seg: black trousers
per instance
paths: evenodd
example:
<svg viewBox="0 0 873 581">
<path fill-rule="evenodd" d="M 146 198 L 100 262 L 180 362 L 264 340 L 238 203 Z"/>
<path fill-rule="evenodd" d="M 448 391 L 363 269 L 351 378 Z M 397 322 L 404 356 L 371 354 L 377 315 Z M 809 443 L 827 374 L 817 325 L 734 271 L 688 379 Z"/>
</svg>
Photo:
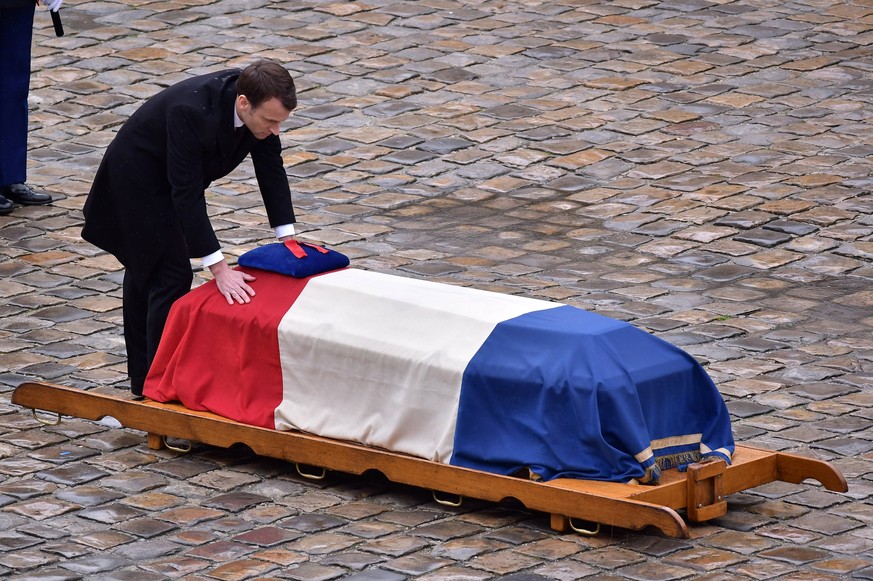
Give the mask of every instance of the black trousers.
<svg viewBox="0 0 873 581">
<path fill-rule="evenodd" d="M 154 267 L 147 272 L 138 272 L 129 268 L 125 270 L 123 282 L 123 309 L 124 335 L 128 359 L 128 372 L 131 382 L 131 390 L 134 395 L 142 395 L 144 382 L 156 353 L 170 309 L 174 302 L 190 290 L 193 279 L 193 272 L 186 252 L 178 248 L 170 248 L 163 254 Z"/>
</svg>

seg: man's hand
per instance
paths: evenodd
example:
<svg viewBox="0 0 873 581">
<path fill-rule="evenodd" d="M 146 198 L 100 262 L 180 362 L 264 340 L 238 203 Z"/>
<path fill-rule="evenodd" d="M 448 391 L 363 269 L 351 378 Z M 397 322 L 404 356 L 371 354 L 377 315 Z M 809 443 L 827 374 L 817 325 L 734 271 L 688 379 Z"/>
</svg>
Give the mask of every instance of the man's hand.
<svg viewBox="0 0 873 581">
<path fill-rule="evenodd" d="M 222 296 L 224 296 L 230 306 L 235 303 L 242 304 L 251 302 L 251 297 L 255 296 L 255 291 L 247 283 L 256 280 L 256 277 L 241 271 L 231 269 L 225 260 L 219 262 L 209 266 L 217 285 L 218 290 Z"/>
</svg>

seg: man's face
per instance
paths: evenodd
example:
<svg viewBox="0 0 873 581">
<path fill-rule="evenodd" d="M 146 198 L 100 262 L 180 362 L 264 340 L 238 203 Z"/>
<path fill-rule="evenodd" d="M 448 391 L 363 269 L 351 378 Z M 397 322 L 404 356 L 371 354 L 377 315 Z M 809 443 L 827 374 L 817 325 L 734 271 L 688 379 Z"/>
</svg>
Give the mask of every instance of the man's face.
<svg viewBox="0 0 873 581">
<path fill-rule="evenodd" d="M 238 95 L 236 102 L 237 114 L 244 123 L 257 139 L 261 140 L 271 135 L 279 135 L 280 125 L 290 116 L 291 111 L 285 108 L 279 99 L 273 97 L 254 108 L 245 95 Z"/>
</svg>

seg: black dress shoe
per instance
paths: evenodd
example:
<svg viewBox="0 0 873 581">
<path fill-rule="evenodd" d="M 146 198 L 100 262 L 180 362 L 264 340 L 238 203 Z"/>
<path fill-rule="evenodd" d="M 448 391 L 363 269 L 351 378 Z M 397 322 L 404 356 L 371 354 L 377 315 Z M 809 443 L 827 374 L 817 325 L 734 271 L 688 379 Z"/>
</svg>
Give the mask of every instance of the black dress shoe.
<svg viewBox="0 0 873 581">
<path fill-rule="evenodd" d="M 142 397 L 144 386 L 145 378 L 139 377 L 130 377 L 131 388 L 131 392 L 134 397 Z"/>
<path fill-rule="evenodd" d="M 47 194 L 35 192 L 26 185 L 22 183 L 20 184 L 13 184 L 0 188 L 0 194 L 14 202 L 23 205 L 43 205 L 50 204 L 53 200 L 51 196 Z"/>
<path fill-rule="evenodd" d="M 13 211 L 14 205 L 11 201 L 4 197 L 5 196 L 0 195 L 0 215 L 7 215 Z"/>
</svg>

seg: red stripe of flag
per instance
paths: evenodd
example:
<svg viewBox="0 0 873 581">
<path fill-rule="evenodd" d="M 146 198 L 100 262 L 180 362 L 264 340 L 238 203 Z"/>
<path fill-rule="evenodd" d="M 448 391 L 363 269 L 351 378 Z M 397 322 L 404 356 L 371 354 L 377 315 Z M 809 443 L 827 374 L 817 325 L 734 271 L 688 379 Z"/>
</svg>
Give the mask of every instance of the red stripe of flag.
<svg viewBox="0 0 873 581">
<path fill-rule="evenodd" d="M 307 284 L 308 279 L 298 279 L 265 271 L 240 268 L 258 278 L 250 284 L 256 293 L 249 304 L 229 304 L 217 291 L 213 280 L 193 290 L 175 303 L 164 331 L 159 349 L 144 388 L 144 395 L 152 400 L 164 402 L 177 401 L 189 409 L 207 411 L 251 425 L 274 429 L 274 411 L 283 398 L 281 365 L 279 360 L 278 324 Z"/>
</svg>

